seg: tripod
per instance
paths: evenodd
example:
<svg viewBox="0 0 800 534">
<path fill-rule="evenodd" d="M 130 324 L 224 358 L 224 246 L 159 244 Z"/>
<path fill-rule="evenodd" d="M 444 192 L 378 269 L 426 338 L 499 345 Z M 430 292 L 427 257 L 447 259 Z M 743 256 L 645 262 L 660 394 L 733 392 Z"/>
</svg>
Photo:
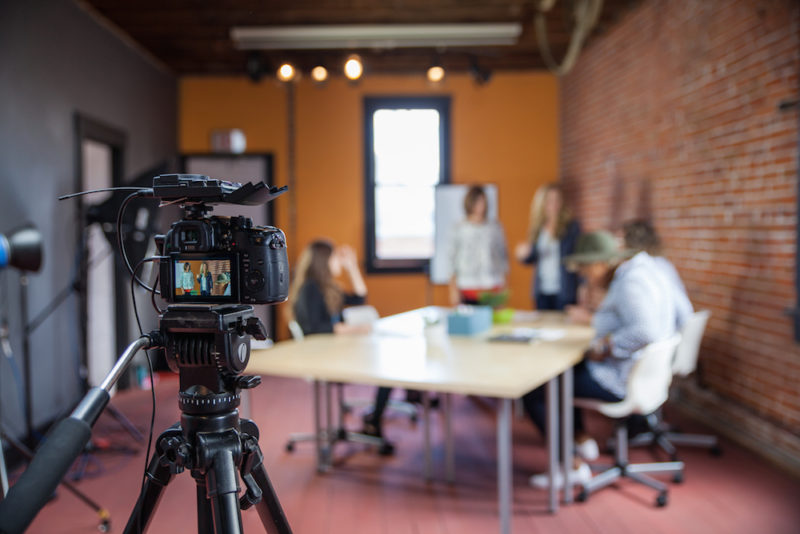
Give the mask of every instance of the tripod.
<svg viewBox="0 0 800 534">
<path fill-rule="evenodd" d="M 133 534 L 145 530 L 159 502 L 164 489 L 176 474 L 188 468 L 197 484 L 197 518 L 199 534 L 230 534 L 242 532 L 241 510 L 255 505 L 263 525 L 269 534 L 291 534 L 291 530 L 263 463 L 263 456 L 258 444 L 259 430 L 251 420 L 240 419 L 237 409 L 225 409 L 218 412 L 200 415 L 183 413 L 180 424 L 173 425 L 159 436 L 155 452 L 147 468 L 146 482 L 125 529 L 125 534 Z M 237 468 L 246 488 L 242 498 L 237 498 L 240 488 L 236 474 Z"/>
<path fill-rule="evenodd" d="M 155 452 L 148 465 L 145 482 L 124 532 L 130 534 L 142 532 L 148 526 L 165 487 L 175 475 L 188 468 L 197 483 L 198 534 L 237 534 L 242 532 L 241 510 L 255 506 L 268 534 L 291 534 L 291 529 L 267 474 L 258 442 L 259 432 L 254 422 L 239 418 L 240 391 L 260 385 L 260 376 L 240 376 L 249 361 L 250 334 L 259 339 L 266 339 L 265 327 L 253 314 L 252 306 L 233 305 L 216 307 L 172 306 L 161 316 L 161 329 L 142 336 L 128 346 L 102 384 L 90 390 L 68 418 L 58 423 L 27 469 L 0 504 L 0 533 L 16 534 L 24 532 L 90 438 L 92 426 L 108 403 L 110 390 L 140 349 L 164 347 L 169 367 L 180 374 L 179 403 L 182 421 L 159 435 Z M 237 470 L 246 490 L 240 499 Z"/>
<path fill-rule="evenodd" d="M 161 317 L 161 333 L 168 365 L 180 375 L 179 405 L 182 419 L 159 436 L 154 454 L 149 462 L 144 485 L 125 529 L 125 534 L 136 534 L 146 528 L 157 506 L 164 489 L 175 475 L 188 469 L 197 484 L 197 517 L 199 534 L 236 534 L 242 532 L 241 510 L 255 506 L 268 534 L 291 534 L 291 529 L 268 477 L 258 443 L 259 431 L 253 421 L 239 418 L 240 391 L 260 385 L 260 376 L 240 376 L 249 359 L 250 334 L 259 339 L 266 339 L 265 327 L 253 314 L 253 306 L 170 306 Z M 240 487 L 237 477 L 237 470 L 245 486 L 245 493 L 239 498 Z"/>
</svg>

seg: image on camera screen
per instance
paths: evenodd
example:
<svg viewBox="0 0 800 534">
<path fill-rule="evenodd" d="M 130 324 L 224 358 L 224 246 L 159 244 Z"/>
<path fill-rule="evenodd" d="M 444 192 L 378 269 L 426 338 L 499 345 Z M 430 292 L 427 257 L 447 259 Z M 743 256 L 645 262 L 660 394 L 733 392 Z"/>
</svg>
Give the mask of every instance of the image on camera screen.
<svg viewBox="0 0 800 534">
<path fill-rule="evenodd" d="M 231 296 L 231 263 L 229 259 L 198 258 L 200 259 L 181 259 L 174 262 L 175 278 L 174 297 L 189 298 L 193 297 L 200 301 L 204 297 L 218 297 Z"/>
</svg>

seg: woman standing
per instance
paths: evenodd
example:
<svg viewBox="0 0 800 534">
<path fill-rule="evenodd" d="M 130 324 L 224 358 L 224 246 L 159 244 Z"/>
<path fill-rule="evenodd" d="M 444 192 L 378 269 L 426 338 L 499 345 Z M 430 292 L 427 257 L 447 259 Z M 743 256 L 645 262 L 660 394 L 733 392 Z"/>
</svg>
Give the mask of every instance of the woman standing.
<svg viewBox="0 0 800 534">
<path fill-rule="evenodd" d="M 449 287 L 451 305 L 455 306 L 460 303 L 477 304 L 481 293 L 500 291 L 505 285 L 505 279 L 508 269 L 508 262 L 506 242 L 502 227 L 497 221 L 488 221 L 488 205 L 486 193 L 482 187 L 476 185 L 469 189 L 464 200 L 466 218 L 455 227 L 450 245 L 449 255 L 451 275 Z"/>
<path fill-rule="evenodd" d="M 208 265 L 206 262 L 202 262 L 200 268 L 200 272 L 197 277 L 197 281 L 200 286 L 200 296 L 210 296 L 212 288 L 213 282 L 213 278 L 211 274 L 208 269 Z"/>
<path fill-rule="evenodd" d="M 194 276 L 191 270 L 191 266 L 189 262 L 185 262 L 183 265 L 183 271 L 181 275 L 181 286 L 184 295 L 190 295 L 194 286 Z"/>
<path fill-rule="evenodd" d="M 522 263 L 534 266 L 533 295 L 533 305 L 538 310 L 563 310 L 567 305 L 575 304 L 577 297 L 577 276 L 567 271 L 562 260 L 574 251 L 581 227 L 571 216 L 570 211 L 565 204 L 563 191 L 560 185 L 552 183 L 540 187 L 533 198 L 530 215 L 529 236 L 528 242 L 518 244 L 515 250 L 515 256 Z"/>
</svg>

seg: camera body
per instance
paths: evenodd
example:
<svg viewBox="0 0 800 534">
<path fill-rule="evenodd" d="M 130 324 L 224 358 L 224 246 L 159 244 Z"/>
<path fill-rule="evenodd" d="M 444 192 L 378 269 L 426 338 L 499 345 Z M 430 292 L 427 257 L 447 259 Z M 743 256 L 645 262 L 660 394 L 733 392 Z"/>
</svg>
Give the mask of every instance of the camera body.
<svg viewBox="0 0 800 534">
<path fill-rule="evenodd" d="M 285 192 L 286 188 L 269 188 L 264 184 L 241 184 L 211 179 L 201 175 L 172 174 L 155 177 L 153 187 L 154 195 L 166 203 L 182 203 L 186 209 L 186 217 L 173 223 L 165 236 L 156 236 L 156 243 L 162 254 L 159 273 L 162 298 L 171 304 L 272 304 L 282 302 L 288 298 L 289 270 L 285 235 L 280 229 L 270 226 L 254 226 L 251 219 L 242 216 L 228 217 L 206 215 L 212 208 L 209 204 L 226 203 L 257 205 L 270 200 Z"/>
<path fill-rule="evenodd" d="M 172 224 L 162 243 L 162 256 L 167 257 L 160 264 L 160 276 L 163 298 L 170 303 L 194 303 L 211 304 L 222 303 L 267 304 L 282 302 L 288 297 L 289 271 L 285 237 L 282 231 L 274 227 L 253 226 L 251 220 L 245 217 L 213 217 L 181 220 Z"/>
</svg>

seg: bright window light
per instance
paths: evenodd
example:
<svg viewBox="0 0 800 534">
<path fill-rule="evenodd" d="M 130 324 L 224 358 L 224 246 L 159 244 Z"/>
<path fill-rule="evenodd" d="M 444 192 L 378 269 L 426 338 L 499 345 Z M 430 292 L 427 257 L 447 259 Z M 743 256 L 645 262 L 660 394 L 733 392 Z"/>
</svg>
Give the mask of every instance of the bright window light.
<svg viewBox="0 0 800 534">
<path fill-rule="evenodd" d="M 373 115 L 373 124 L 375 228 L 375 253 L 378 260 L 413 259 L 429 259 L 433 256 L 434 238 L 434 188 L 440 182 L 441 172 L 440 133 L 440 112 L 435 109 L 379 109 Z"/>
</svg>

